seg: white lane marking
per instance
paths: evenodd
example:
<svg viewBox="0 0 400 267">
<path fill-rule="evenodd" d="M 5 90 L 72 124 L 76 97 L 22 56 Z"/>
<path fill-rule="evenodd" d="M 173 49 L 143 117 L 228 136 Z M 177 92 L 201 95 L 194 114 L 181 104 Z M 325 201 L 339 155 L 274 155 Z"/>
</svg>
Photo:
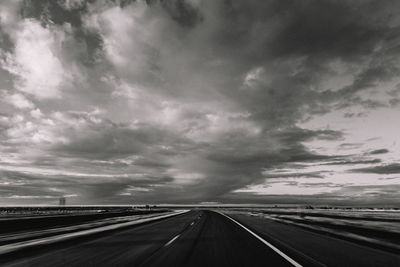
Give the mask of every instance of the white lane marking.
<svg viewBox="0 0 400 267">
<path fill-rule="evenodd" d="M 166 247 L 168 246 L 178 238 L 179 238 L 180 234 L 179 234 L 176 236 L 167 243 L 163 246 Z"/>
<path fill-rule="evenodd" d="M 237 221 L 229 216 L 224 214 L 220 212 L 217 212 L 220 214 L 231 220 L 240 226 L 251 234 L 273 250 L 289 262 L 294 266 L 298 267 L 302 267 L 302 265 L 298 263 L 287 255 L 271 244 L 255 233 Z"/>
</svg>

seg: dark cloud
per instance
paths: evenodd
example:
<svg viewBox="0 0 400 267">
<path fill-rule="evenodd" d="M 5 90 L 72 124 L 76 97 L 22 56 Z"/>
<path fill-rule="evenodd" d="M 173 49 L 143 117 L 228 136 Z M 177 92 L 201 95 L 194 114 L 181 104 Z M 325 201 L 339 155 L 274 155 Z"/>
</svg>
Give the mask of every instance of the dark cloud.
<svg viewBox="0 0 400 267">
<path fill-rule="evenodd" d="M 327 1 L 325 2 L 315 1 L 309 2 L 293 2 L 285 21 L 283 19 L 283 25 L 279 32 L 275 41 L 276 46 L 274 51 L 278 56 L 287 55 L 310 55 L 324 57 L 339 57 L 345 60 L 357 60 L 359 55 L 371 53 L 378 41 L 382 39 L 387 31 L 386 26 L 377 24 L 373 19 L 368 19 L 364 14 L 365 11 L 370 11 L 367 3 L 365 6 L 353 5 L 344 1 Z"/>
<path fill-rule="evenodd" d="M 269 178 L 324 178 L 324 173 L 325 175 L 326 171 L 310 172 L 296 173 L 297 172 L 291 173 L 277 173 L 272 170 L 273 172 L 273 174 L 268 174 L 268 170 L 266 170 L 263 176 L 268 179 Z"/>
<path fill-rule="evenodd" d="M 190 4 L 190 1 L 180 0 L 161 0 L 160 2 L 165 8 L 174 20 L 182 26 L 185 27 L 193 27 L 197 24 L 203 22 L 203 17 L 199 10 L 194 6 Z"/>
<path fill-rule="evenodd" d="M 400 102 L 400 99 L 398 98 L 393 98 L 389 100 L 389 103 L 391 107 L 395 107 L 399 106 Z"/>
<path fill-rule="evenodd" d="M 260 145 L 264 142 L 261 140 L 256 141 L 246 140 L 246 144 L 242 138 L 227 140 L 225 143 L 219 143 L 217 148 L 215 145 L 208 153 L 206 158 L 209 162 L 208 167 L 209 178 L 186 188 L 189 190 L 197 190 L 201 188 L 203 193 L 203 197 L 214 197 L 218 195 L 226 194 L 230 192 L 244 187 L 247 185 L 257 183 L 262 181 L 266 178 L 278 178 L 279 174 L 275 175 L 262 174 L 262 170 L 266 168 L 273 168 L 273 166 L 287 165 L 289 166 L 295 163 L 335 159 L 339 156 L 333 156 L 316 154 L 309 151 L 300 142 L 320 135 L 324 136 L 327 132 L 317 133 L 306 132 L 305 136 L 302 130 L 300 135 L 293 134 L 293 129 L 288 131 L 289 141 L 285 134 L 282 134 L 282 141 L 285 145 L 283 149 L 277 150 L 269 150 L 268 141 L 264 140 L 265 145 Z M 304 176 L 300 174 L 296 175 L 291 174 L 290 177 L 303 177 L 318 178 L 321 173 L 305 173 Z M 286 177 L 284 174 L 279 177 Z"/>
<path fill-rule="evenodd" d="M 348 97 L 361 90 L 367 89 L 371 87 L 375 86 L 380 82 L 390 80 L 398 74 L 399 70 L 395 65 L 392 65 L 392 62 L 374 62 L 374 66 L 368 67 L 359 74 L 355 79 L 353 83 L 349 86 L 345 87 L 338 91 L 332 94 L 339 95 L 342 97 Z M 371 105 L 375 108 L 378 102 L 372 100 L 368 101 L 361 102 L 365 105 Z M 358 97 L 352 100 L 356 102 L 359 101 L 363 101 Z"/>
<path fill-rule="evenodd" d="M 78 53 L 77 59 L 83 63 L 91 66 L 95 63 L 97 55 L 103 44 L 101 36 L 98 33 L 85 30 L 82 26 L 82 18 L 87 12 L 87 3 L 93 2 L 95 1 L 83 1 L 81 5 L 76 5 L 75 8 L 67 8 L 66 1 L 55 1 L 41 0 L 37 1 L 27 0 L 23 0 L 20 12 L 24 18 L 38 19 L 44 26 L 49 27 L 52 25 L 58 25 L 62 26 L 67 24 L 71 26 L 72 33 L 80 47 L 80 49 L 74 53 Z M 68 44 L 64 45 L 68 47 Z M 72 48 L 76 50 L 76 47 Z"/>
<path fill-rule="evenodd" d="M 368 153 L 373 155 L 376 154 L 385 154 L 389 152 L 389 150 L 387 149 L 379 149 L 371 151 Z"/>
<path fill-rule="evenodd" d="M 36 1 L 28 0 L 24 0 L 20 11 L 24 17 L 29 18 L 33 18 L 41 20 L 42 23 L 46 25 L 50 23 L 53 23 L 61 25 L 65 23 L 69 23 L 75 26 L 81 26 L 82 24 L 81 15 L 87 11 L 85 3 L 72 10 L 66 9 L 65 2 L 67 1 L 56 1 L 40 0 Z"/>
<path fill-rule="evenodd" d="M 282 131 L 279 131 L 275 134 L 284 142 L 285 142 L 289 144 L 299 142 L 309 141 L 313 139 L 324 140 L 339 140 L 343 138 L 343 133 L 339 131 L 331 130 L 317 130 L 315 131 L 306 129 L 296 128 L 293 127 Z"/>
<path fill-rule="evenodd" d="M 302 57 L 297 66 L 295 74 L 274 77 L 275 81 L 271 82 L 264 95 L 255 96 L 268 107 L 273 108 L 261 110 L 260 116 L 267 116 L 267 121 L 272 119 L 266 114 L 272 114 L 275 118 L 296 118 L 298 110 L 305 105 L 309 106 L 314 113 L 328 112 L 332 108 L 322 106 L 319 102 L 336 103 L 336 108 L 343 108 L 359 104 L 368 109 L 381 107 L 385 105 L 375 100 L 364 100 L 353 95 L 358 92 L 375 86 L 381 82 L 390 80 L 398 75 L 398 69 L 393 58 L 393 54 L 382 50 L 375 53 L 376 47 L 385 42 L 389 44 L 394 31 L 399 31 L 388 26 L 386 21 L 376 15 L 371 17 L 365 14 L 372 14 L 373 6 L 377 8 L 375 14 L 393 14 L 394 10 L 390 10 L 374 1 L 353 4 L 344 1 L 312 2 L 305 3 L 291 2 L 281 5 L 271 2 L 266 2 L 257 7 L 261 9 L 275 10 L 277 15 L 284 12 L 285 16 L 266 16 L 264 20 L 257 17 L 257 11 L 247 11 L 252 15 L 256 14 L 256 18 L 247 20 L 255 23 L 246 26 L 252 29 L 265 22 L 265 29 L 273 33 L 268 35 L 259 34 L 259 38 L 266 38 L 258 42 L 262 44 L 260 48 L 268 53 L 258 57 L 271 63 L 271 59 L 278 58 L 276 64 L 283 66 L 284 58 L 289 58 L 292 62 Z M 318 93 L 310 91 L 307 87 L 313 84 L 317 85 L 322 77 L 331 71 L 328 62 L 340 59 L 343 63 L 363 62 L 366 56 L 372 58 L 370 65 L 362 65 L 362 71 L 356 75 L 352 84 L 335 90 L 328 90 Z M 278 107 L 264 100 L 272 97 L 282 106 Z M 271 29 L 267 24 L 279 26 Z M 251 103 L 257 103 L 256 99 L 251 99 Z M 240 4 L 234 5 L 240 10 Z"/>
<path fill-rule="evenodd" d="M 62 144 L 54 147 L 54 151 L 61 153 L 66 153 L 74 155 L 81 155 L 86 157 L 101 158 L 123 157 L 129 155 L 146 155 L 147 152 L 165 154 L 170 154 L 176 151 L 176 153 L 185 153 L 185 149 L 189 151 L 194 144 L 189 140 L 175 134 L 167 129 L 159 128 L 152 125 L 138 124 L 139 125 L 116 124 L 109 121 L 105 121 L 101 123 L 90 123 L 86 129 L 79 129 L 79 131 L 74 131 L 70 133 L 71 141 L 67 144 Z M 171 152 L 164 152 L 163 145 L 172 147 Z M 151 160 L 141 159 L 142 164 L 150 164 Z"/>
<path fill-rule="evenodd" d="M 387 174 L 393 174 L 400 173 L 400 164 L 396 163 L 391 163 L 393 164 L 390 164 L 378 166 L 364 168 L 354 169 L 351 170 L 352 172 L 365 173 Z"/>
<path fill-rule="evenodd" d="M 369 159 L 365 160 L 354 160 L 336 161 L 322 164 L 325 165 L 347 165 L 364 164 L 372 164 L 381 163 L 381 160 L 379 159 Z"/>
</svg>

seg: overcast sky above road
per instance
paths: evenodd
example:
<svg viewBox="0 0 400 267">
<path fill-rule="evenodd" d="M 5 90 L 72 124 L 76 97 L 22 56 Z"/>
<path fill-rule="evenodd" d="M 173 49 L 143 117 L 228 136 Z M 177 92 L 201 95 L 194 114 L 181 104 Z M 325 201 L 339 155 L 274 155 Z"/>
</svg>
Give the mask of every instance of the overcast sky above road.
<svg viewBox="0 0 400 267">
<path fill-rule="evenodd" d="M 58 204 L 58 197 L 65 196 L 68 204 L 197 203 L 304 203 L 338 205 L 372 205 L 383 206 L 399 204 L 400 194 L 400 1 L 203 1 L 199 0 L 153 1 L 87 1 L 78 0 L 16 1 L 0 1 L 0 205 L 35 204 Z"/>
</svg>

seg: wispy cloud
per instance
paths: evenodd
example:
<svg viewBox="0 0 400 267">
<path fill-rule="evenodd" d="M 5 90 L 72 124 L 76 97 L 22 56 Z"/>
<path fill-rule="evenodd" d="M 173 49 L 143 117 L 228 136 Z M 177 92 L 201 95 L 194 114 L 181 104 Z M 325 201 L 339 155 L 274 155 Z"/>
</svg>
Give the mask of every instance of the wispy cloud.
<svg viewBox="0 0 400 267">
<path fill-rule="evenodd" d="M 366 173 L 388 174 L 400 173 L 400 164 L 398 163 L 392 163 L 394 164 L 389 164 L 377 166 L 362 168 L 356 169 L 352 169 L 353 172 Z"/>
</svg>

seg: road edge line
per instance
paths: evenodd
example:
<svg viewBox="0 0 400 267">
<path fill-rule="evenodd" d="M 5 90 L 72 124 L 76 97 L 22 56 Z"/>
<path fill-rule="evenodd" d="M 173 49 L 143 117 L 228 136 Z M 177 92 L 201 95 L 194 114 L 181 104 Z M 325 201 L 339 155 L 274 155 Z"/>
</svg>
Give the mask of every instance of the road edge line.
<svg viewBox="0 0 400 267">
<path fill-rule="evenodd" d="M 282 257 L 289 262 L 294 266 L 298 267 L 302 267 L 302 265 L 298 263 L 280 250 L 270 243 L 240 223 L 236 220 L 225 214 L 221 212 L 216 212 L 218 213 L 221 215 L 222 215 L 234 222 L 241 227 L 258 239 L 260 241 L 269 247 Z"/>
</svg>

